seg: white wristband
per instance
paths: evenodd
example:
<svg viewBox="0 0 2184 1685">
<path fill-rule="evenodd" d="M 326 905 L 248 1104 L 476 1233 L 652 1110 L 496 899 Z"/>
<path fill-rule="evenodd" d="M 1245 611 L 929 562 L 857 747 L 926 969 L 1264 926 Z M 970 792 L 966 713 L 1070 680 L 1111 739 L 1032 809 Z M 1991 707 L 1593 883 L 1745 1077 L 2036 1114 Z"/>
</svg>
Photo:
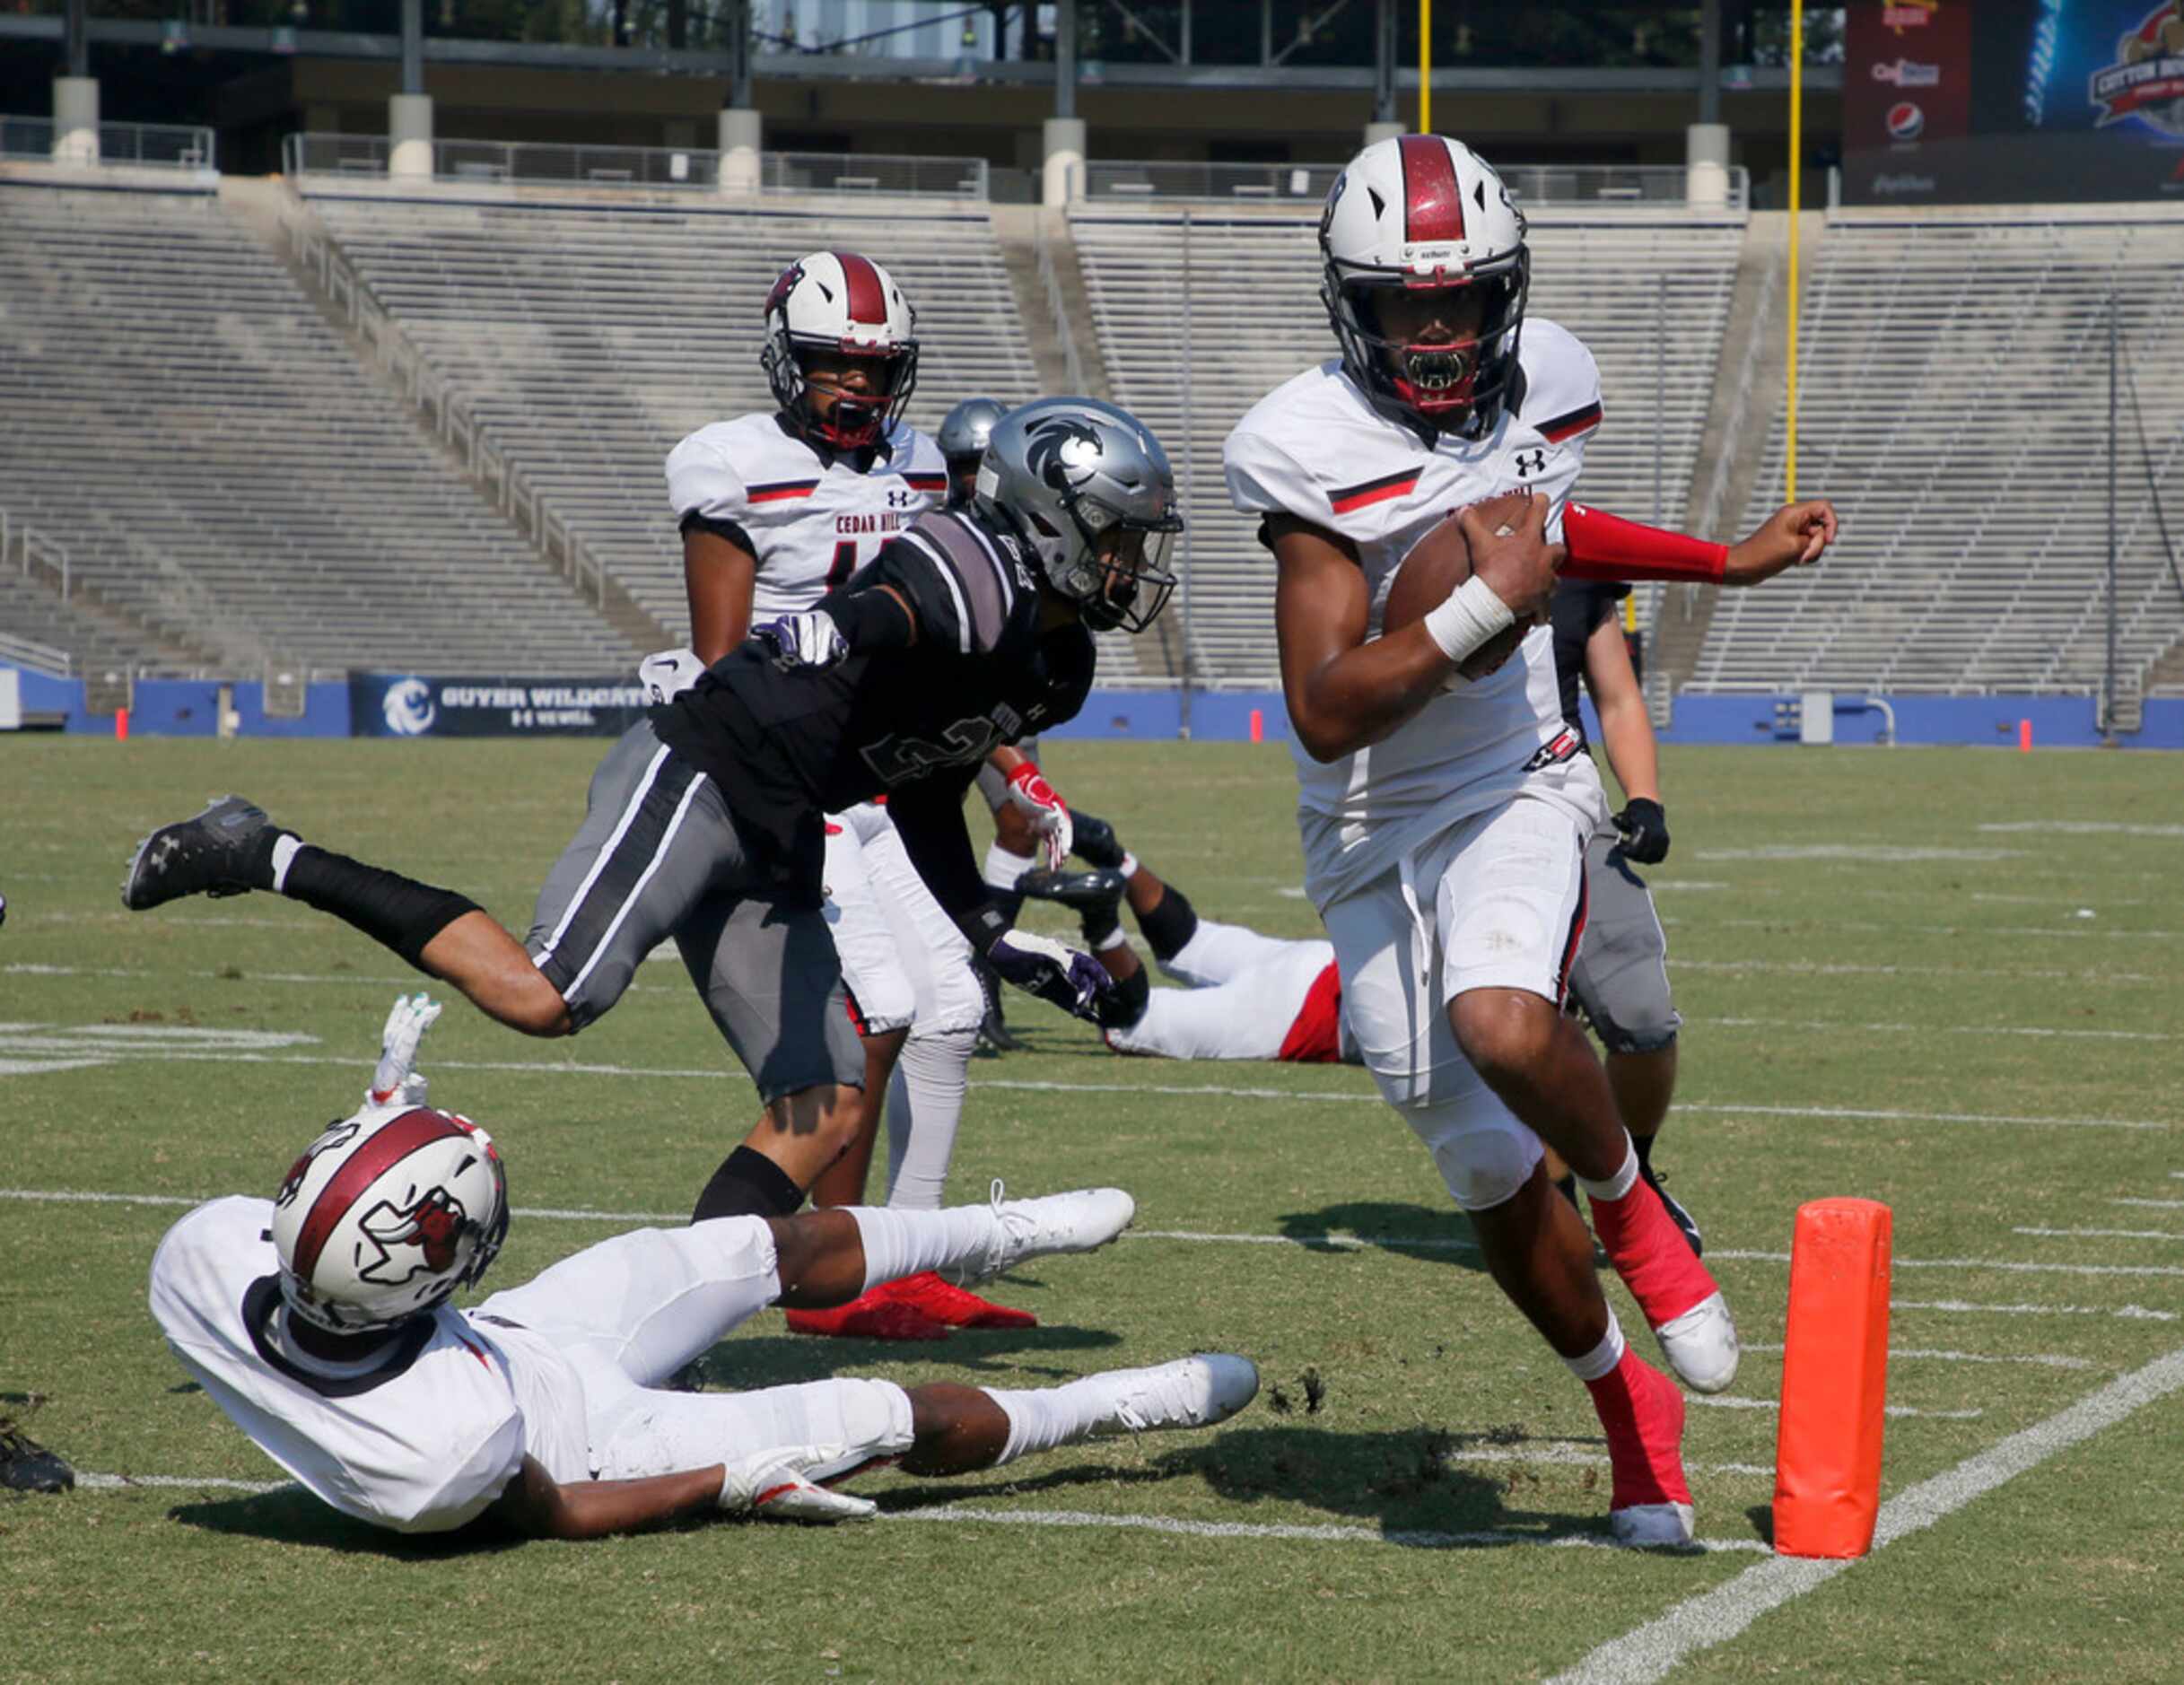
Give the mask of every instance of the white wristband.
<svg viewBox="0 0 2184 1685">
<path fill-rule="evenodd" d="M 1474 575 L 1423 617 L 1423 624 L 1437 647 L 1452 663 L 1460 663 L 1515 623 L 1516 616 L 1487 582 Z"/>
</svg>

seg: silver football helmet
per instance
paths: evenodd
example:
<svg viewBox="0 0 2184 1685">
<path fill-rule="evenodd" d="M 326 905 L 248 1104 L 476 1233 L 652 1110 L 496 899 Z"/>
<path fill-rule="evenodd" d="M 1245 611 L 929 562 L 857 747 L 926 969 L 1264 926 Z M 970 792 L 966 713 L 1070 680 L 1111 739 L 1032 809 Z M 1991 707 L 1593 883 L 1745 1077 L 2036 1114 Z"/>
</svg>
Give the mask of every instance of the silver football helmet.
<svg viewBox="0 0 2184 1685">
<path fill-rule="evenodd" d="M 976 472 L 997 423 L 1005 415 L 1008 406 L 991 397 L 976 397 L 958 402 L 942 421 L 937 437 L 938 445 L 946 460 L 949 482 L 948 501 L 952 506 L 969 502 L 974 493 Z"/>
<path fill-rule="evenodd" d="M 977 476 L 975 503 L 1010 520 L 1026 539 L 1047 588 L 1078 606 L 1084 622 L 1097 630 L 1143 631 L 1160 614 L 1177 581 L 1166 564 L 1174 537 L 1183 529 L 1171 466 L 1157 437 L 1127 411 L 1095 397 L 1042 398 L 1009 413 L 995 425 Z"/>
</svg>

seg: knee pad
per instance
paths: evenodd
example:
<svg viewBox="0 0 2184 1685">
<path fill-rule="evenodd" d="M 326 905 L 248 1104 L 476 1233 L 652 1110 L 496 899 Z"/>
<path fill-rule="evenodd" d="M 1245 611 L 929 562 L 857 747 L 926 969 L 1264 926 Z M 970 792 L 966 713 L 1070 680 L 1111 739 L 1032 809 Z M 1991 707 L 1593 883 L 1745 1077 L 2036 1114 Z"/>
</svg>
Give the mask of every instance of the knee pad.
<svg viewBox="0 0 2184 1685">
<path fill-rule="evenodd" d="M 1468 1211 L 1488 1209 L 1505 1202 L 1521 1189 L 1544 1155 L 1542 1141 L 1482 1082 L 1470 1094 L 1405 1111 L 1406 1119 L 1431 1153 L 1452 1198 L 1458 1207 Z"/>
</svg>

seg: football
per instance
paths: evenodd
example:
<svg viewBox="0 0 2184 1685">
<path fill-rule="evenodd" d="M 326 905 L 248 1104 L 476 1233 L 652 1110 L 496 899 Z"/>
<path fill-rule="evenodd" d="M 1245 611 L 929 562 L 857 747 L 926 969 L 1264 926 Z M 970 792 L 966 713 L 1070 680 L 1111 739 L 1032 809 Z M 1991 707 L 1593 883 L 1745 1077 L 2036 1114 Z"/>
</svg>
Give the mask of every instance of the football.
<svg viewBox="0 0 2184 1685">
<path fill-rule="evenodd" d="M 1420 620 L 1466 581 L 1472 572 L 1469 546 L 1457 514 L 1451 514 L 1424 535 L 1402 558 L 1390 584 L 1383 613 L 1382 635 L 1390 635 Z M 1516 648 L 1530 627 L 1520 624 L 1503 632 L 1463 663 L 1459 670 L 1469 679 L 1494 671 Z M 1525 493 L 1509 493 L 1485 501 L 1478 506 L 1481 515 L 1501 531 L 1508 531 L 1524 513 L 1531 496 Z"/>
</svg>

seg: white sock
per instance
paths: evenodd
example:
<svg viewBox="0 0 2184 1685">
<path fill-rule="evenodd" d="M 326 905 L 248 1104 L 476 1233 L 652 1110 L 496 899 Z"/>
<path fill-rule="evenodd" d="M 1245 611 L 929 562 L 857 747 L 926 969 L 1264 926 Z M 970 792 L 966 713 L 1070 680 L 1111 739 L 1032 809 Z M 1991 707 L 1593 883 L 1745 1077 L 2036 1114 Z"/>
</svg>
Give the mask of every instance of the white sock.
<svg viewBox="0 0 2184 1685">
<path fill-rule="evenodd" d="M 970 1027 L 922 1034 L 914 1027 L 904 1047 L 890 1084 L 887 1113 L 888 1135 L 888 1208 L 898 1209 L 930 1210 L 940 1209 L 966 1090 L 968 1065 L 975 1051 L 978 1031 Z"/>
<path fill-rule="evenodd" d="M 948 1267 L 984 1255 L 992 1242 L 996 1221 L 989 1206 L 965 1206 L 935 1210 L 909 1210 L 866 1207 L 840 1208 L 858 1224 L 866 1262 L 865 1292 L 882 1283 Z"/>
<path fill-rule="evenodd" d="M 1005 891 L 1014 890 L 1020 877 L 1034 868 L 1034 858 L 1018 855 L 1004 848 L 998 839 L 990 845 L 985 857 L 983 872 L 983 880 L 990 887 Z"/>
<path fill-rule="evenodd" d="M 1610 1307 L 1606 1332 L 1599 1343 L 1590 1351 L 1579 1357 L 1562 1358 L 1566 1365 L 1581 1382 L 1590 1383 L 1600 1379 L 1613 1372 L 1620 1364 L 1626 1349 L 1626 1342 L 1613 1312 Z"/>
<path fill-rule="evenodd" d="M 1006 1415 L 1009 1423 L 1009 1435 L 995 1466 L 1031 1454 L 1084 1440 L 1107 1422 L 1114 1406 L 1103 1376 L 1096 1375 L 1053 1388 L 1020 1391 L 983 1389 Z"/>
<path fill-rule="evenodd" d="M 1119 924 L 1114 930 L 1093 945 L 1096 952 L 1105 953 L 1127 946 L 1129 939 Z"/>
<path fill-rule="evenodd" d="M 286 875 L 297 853 L 302 845 L 301 840 L 293 834 L 284 833 L 275 841 L 272 852 L 272 888 L 276 893 L 284 893 Z"/>
<path fill-rule="evenodd" d="M 1612 1202 L 1626 1197 L 1638 1180 L 1640 1162 L 1627 1131 L 1622 1132 L 1627 1154 L 1620 1168 L 1613 1176 L 1604 1181 L 1595 1181 L 1580 1175 L 1576 1178 L 1578 1184 L 1593 1200 Z"/>
</svg>

